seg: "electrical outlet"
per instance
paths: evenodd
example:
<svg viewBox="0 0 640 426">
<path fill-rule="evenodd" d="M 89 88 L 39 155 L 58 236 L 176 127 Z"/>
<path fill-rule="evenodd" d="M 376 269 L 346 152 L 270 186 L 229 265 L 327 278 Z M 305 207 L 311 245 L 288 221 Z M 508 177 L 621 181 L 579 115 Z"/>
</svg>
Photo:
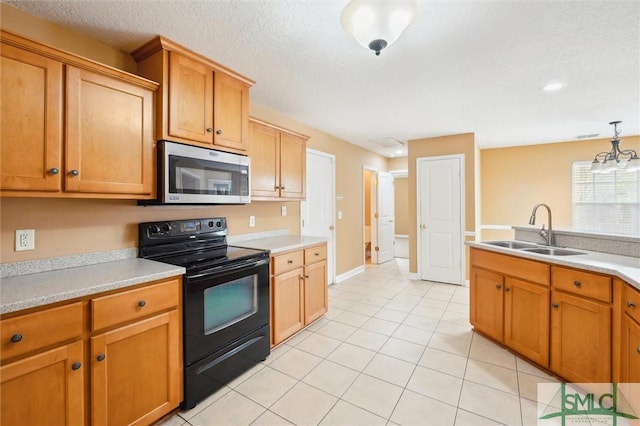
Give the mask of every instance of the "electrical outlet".
<svg viewBox="0 0 640 426">
<path fill-rule="evenodd" d="M 249 226 L 251 227 L 255 227 L 255 216 L 250 216 L 249 219 Z"/>
<path fill-rule="evenodd" d="M 27 229 L 25 230 L 16 230 L 15 239 L 15 251 L 19 251 L 34 250 L 35 248 L 35 229 Z"/>
<path fill-rule="evenodd" d="M 287 207 L 283 205 L 282 207 L 281 205 L 281 216 L 286 216 L 287 214 Z"/>
</svg>

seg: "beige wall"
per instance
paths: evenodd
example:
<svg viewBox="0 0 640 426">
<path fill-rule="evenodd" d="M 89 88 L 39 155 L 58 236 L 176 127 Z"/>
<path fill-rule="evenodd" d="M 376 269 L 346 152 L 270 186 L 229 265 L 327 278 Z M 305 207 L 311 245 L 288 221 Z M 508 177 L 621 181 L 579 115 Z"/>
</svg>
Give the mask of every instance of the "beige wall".
<svg viewBox="0 0 640 426">
<path fill-rule="evenodd" d="M 404 235 L 409 235 L 409 210 L 408 183 L 409 179 L 406 177 L 396 177 L 394 180 L 395 208 L 395 234 Z"/>
<path fill-rule="evenodd" d="M 408 168 L 408 158 L 406 157 L 395 157 L 389 159 L 389 169 L 390 171 L 399 170 L 407 170 Z"/>
<path fill-rule="evenodd" d="M 130 55 L 96 40 L 28 14 L 0 2 L 0 25 L 2 29 L 63 50 L 70 52 L 125 71 L 136 73 L 136 63 Z"/>
<path fill-rule="evenodd" d="M 546 203 L 551 207 L 554 228 L 572 228 L 572 162 L 577 161 L 591 161 L 596 153 L 611 150 L 610 139 L 563 142 L 549 144 L 481 150 L 480 195 L 482 199 L 481 214 L 481 226 L 495 225 L 512 226 L 527 226 L 532 209 L 538 203 Z M 487 240 L 513 237 L 513 231 L 509 230 L 504 231 L 488 229 L 482 229 L 479 239 Z M 621 149 L 630 149 L 640 152 L 640 136 L 621 137 Z M 541 211 L 536 225 L 548 224 L 545 212 Z"/>
<path fill-rule="evenodd" d="M 409 173 L 408 190 L 409 194 L 416 194 L 416 159 L 423 157 L 440 156 L 458 154 L 464 154 L 465 158 L 465 230 L 471 232 L 475 230 L 476 216 L 475 210 L 476 194 L 475 182 L 476 168 L 476 157 L 477 149 L 473 132 L 472 133 L 456 135 L 421 139 L 409 140 L 408 159 L 408 169 Z M 417 229 L 413 225 L 409 230 L 410 272 L 417 272 Z M 416 197 L 409 197 L 409 223 L 417 224 L 417 214 Z"/>
</svg>

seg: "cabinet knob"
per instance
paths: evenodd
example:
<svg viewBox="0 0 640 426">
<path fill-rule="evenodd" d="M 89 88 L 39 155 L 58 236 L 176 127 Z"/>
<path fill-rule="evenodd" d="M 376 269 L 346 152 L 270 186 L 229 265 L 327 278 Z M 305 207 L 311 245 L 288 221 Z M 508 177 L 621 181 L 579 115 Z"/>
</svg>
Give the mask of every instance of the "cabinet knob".
<svg viewBox="0 0 640 426">
<path fill-rule="evenodd" d="M 637 349 L 637 353 L 640 354 L 640 346 L 635 349 Z"/>
<path fill-rule="evenodd" d="M 223 133 L 221 129 L 217 129 L 216 131 L 216 135 L 221 135 Z"/>
<path fill-rule="evenodd" d="M 285 190 L 286 189 L 285 186 L 281 186 L 280 188 L 281 190 Z"/>
<path fill-rule="evenodd" d="M 52 168 L 47 171 L 52 175 L 57 175 L 59 173 L 59 169 L 57 168 Z"/>
<path fill-rule="evenodd" d="M 80 369 L 82 365 L 81 364 L 80 362 L 74 362 L 71 367 L 71 369 L 75 371 L 76 370 Z"/>
<path fill-rule="evenodd" d="M 576 281 L 573 282 L 574 286 L 579 287 L 581 287 L 581 282 L 576 280 Z"/>
<path fill-rule="evenodd" d="M 11 342 L 16 343 L 20 342 L 23 338 L 24 337 L 20 334 L 16 334 L 11 337 Z"/>
<path fill-rule="evenodd" d="M 293 264 L 293 260 L 292 259 L 288 259 L 287 262 L 289 264 Z"/>
<path fill-rule="evenodd" d="M 99 353 L 96 357 L 97 361 L 103 361 L 105 358 L 106 357 L 104 353 Z"/>
<path fill-rule="evenodd" d="M 139 300 L 137 304 L 138 306 L 139 307 L 144 307 L 146 305 L 146 301 L 144 300 L 140 300 L 140 302 Z"/>
<path fill-rule="evenodd" d="M 636 306 L 636 304 L 631 301 L 627 301 L 626 303 L 627 307 L 631 308 L 635 308 Z"/>
<path fill-rule="evenodd" d="M 505 288 L 505 292 L 511 291 L 510 290 L 510 288 L 506 287 Z"/>
<path fill-rule="evenodd" d="M 502 287 L 501 285 L 497 284 L 495 285 L 496 289 L 500 290 Z"/>
<path fill-rule="evenodd" d="M 305 276 L 303 275 L 301 275 L 299 276 L 300 280 L 305 280 Z"/>
<path fill-rule="evenodd" d="M 555 303 L 553 303 L 551 304 L 552 308 L 557 309 L 559 306 L 559 304 Z"/>
<path fill-rule="evenodd" d="M 74 169 L 69 172 L 69 175 L 74 176 L 74 177 L 79 175 L 79 171 Z"/>
<path fill-rule="evenodd" d="M 318 252 L 314 252 L 314 256 L 319 256 L 320 254 Z"/>
<path fill-rule="evenodd" d="M 274 186 L 274 190 L 277 190 L 281 188 L 278 186 Z"/>
<path fill-rule="evenodd" d="M 306 279 L 309 279 L 311 277 L 308 275 L 304 275 L 305 280 Z"/>
<path fill-rule="evenodd" d="M 208 128 L 206 128 L 206 132 L 208 133 L 212 133 L 213 131 L 214 130 L 210 127 Z"/>
</svg>

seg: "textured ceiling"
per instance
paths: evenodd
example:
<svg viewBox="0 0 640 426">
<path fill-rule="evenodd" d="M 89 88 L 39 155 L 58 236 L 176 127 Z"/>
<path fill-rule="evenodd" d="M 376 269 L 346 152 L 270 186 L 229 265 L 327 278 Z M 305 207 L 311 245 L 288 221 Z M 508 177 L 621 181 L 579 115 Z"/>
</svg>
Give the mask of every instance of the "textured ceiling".
<svg viewBox="0 0 640 426">
<path fill-rule="evenodd" d="M 542 1 L 538 0 L 434 1 L 419 2 L 418 16 L 400 39 L 377 57 L 356 43 L 340 26 L 340 14 L 346 1 L 288 1 L 284 0 L 112 1 L 1 1 L 130 53 L 159 33 L 257 81 L 251 92 L 251 101 L 348 141 L 386 155 L 394 154 L 395 148 L 382 148 L 368 140 L 390 138 L 401 140 L 473 132 L 481 148 L 575 140 L 579 134 L 613 135 L 608 121 L 623 120 L 621 138 L 640 133 L 640 1 Z M 557 92 L 545 92 L 540 89 L 551 81 L 563 81 L 567 86 Z"/>
</svg>

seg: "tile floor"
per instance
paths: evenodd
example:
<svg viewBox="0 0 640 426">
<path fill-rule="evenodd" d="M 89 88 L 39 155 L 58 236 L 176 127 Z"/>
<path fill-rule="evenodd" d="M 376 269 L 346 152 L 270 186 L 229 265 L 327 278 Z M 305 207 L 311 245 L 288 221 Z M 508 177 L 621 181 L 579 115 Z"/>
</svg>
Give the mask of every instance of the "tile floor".
<svg viewBox="0 0 640 426">
<path fill-rule="evenodd" d="M 540 370 L 473 332 L 468 321 L 469 295 L 468 288 L 408 279 L 408 260 L 396 259 L 382 265 L 368 265 L 364 273 L 329 288 L 329 311 L 325 316 L 273 350 L 267 359 L 189 411 L 181 411 L 162 422 L 162 426 L 264 425 L 536 425 L 536 383 L 556 381 Z"/>
</svg>

